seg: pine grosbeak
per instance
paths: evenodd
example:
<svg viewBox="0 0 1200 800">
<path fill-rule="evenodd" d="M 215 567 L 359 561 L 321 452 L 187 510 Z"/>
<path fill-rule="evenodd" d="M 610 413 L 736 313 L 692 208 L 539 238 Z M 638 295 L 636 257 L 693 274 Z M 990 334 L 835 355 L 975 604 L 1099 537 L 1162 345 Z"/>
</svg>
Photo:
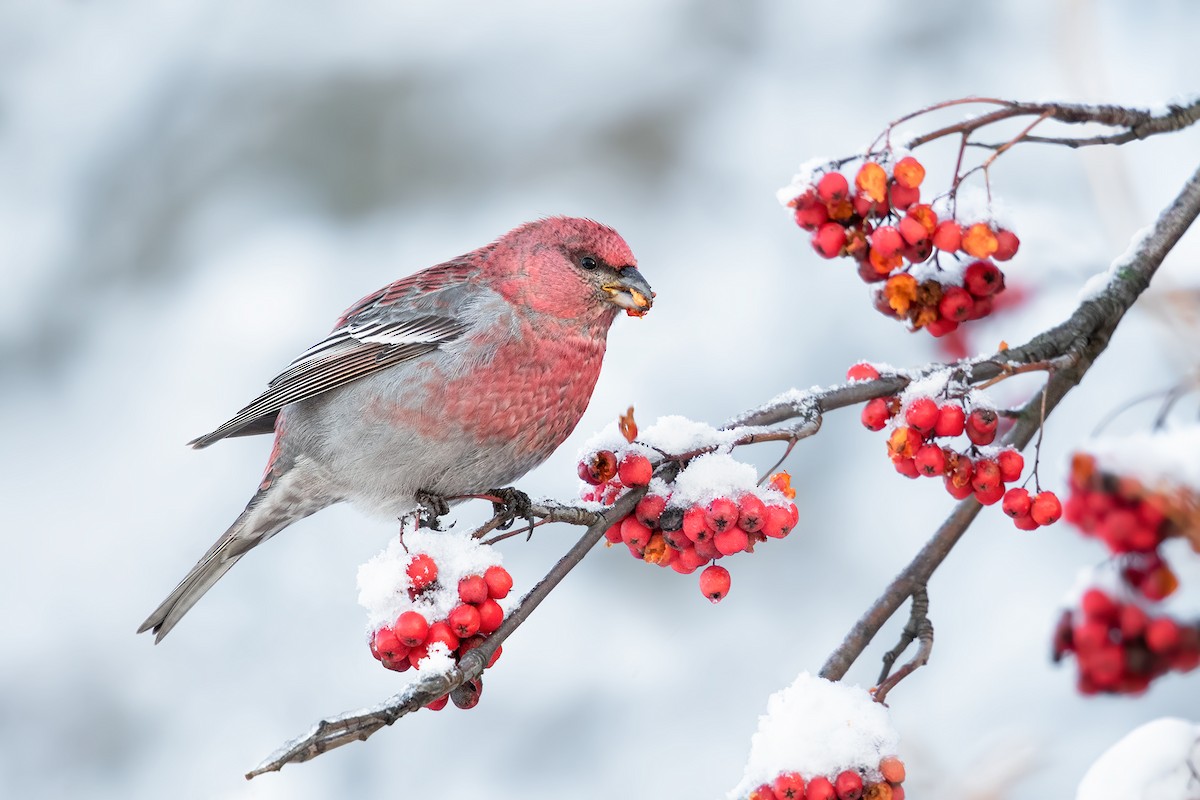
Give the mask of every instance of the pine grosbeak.
<svg viewBox="0 0 1200 800">
<path fill-rule="evenodd" d="M 351 306 L 328 337 L 306 351 L 270 382 L 268 389 L 218 429 L 189 443 L 199 449 L 226 437 L 275 432 L 275 442 L 263 480 L 244 511 L 140 627 L 162 639 L 209 588 L 247 552 L 294 522 L 335 503 L 348 500 L 368 510 L 398 517 L 413 511 L 420 495 L 453 499 L 506 485 L 546 459 L 570 434 L 586 409 L 601 367 L 608 329 L 621 308 L 637 316 L 650 308 L 652 293 L 625 241 L 612 229 L 586 219 L 555 217 L 520 226 L 491 244 L 388 285 Z"/>
</svg>

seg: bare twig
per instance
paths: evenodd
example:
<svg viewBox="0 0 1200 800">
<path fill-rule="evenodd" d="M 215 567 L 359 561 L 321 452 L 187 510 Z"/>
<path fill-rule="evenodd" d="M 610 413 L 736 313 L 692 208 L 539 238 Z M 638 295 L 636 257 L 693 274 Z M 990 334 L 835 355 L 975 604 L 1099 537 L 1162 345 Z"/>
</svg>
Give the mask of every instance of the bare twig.
<svg viewBox="0 0 1200 800">
<path fill-rule="evenodd" d="M 928 621 L 928 608 L 929 604 L 927 591 L 926 587 L 921 587 L 913 592 L 910 607 L 910 617 L 903 630 L 898 644 L 882 657 L 882 668 L 876 684 L 882 684 L 889 676 L 896 660 L 898 659 L 918 635 L 922 622 Z"/>
<path fill-rule="evenodd" d="M 883 657 L 884 666 L 873 693 L 874 701 L 884 704 L 891 690 L 906 677 L 927 663 L 932 652 L 934 633 L 932 624 L 928 617 L 928 598 L 926 589 L 922 587 L 913 592 L 910 618 L 904 629 L 899 644 Z M 896 659 L 904 652 L 914 639 L 919 641 L 918 650 L 914 657 L 893 674 L 889 674 Z"/>
</svg>

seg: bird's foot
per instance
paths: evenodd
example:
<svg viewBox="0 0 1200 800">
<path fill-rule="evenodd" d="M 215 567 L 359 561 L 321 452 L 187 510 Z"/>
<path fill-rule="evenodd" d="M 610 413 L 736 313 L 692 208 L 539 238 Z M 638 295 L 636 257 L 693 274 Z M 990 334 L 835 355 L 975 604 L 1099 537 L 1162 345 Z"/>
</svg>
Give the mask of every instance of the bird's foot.
<svg viewBox="0 0 1200 800">
<path fill-rule="evenodd" d="M 436 531 L 444 530 L 439 519 L 449 513 L 449 503 L 441 496 L 422 490 L 415 495 L 419 506 L 417 513 L 418 527 Z"/>
<path fill-rule="evenodd" d="M 493 502 L 494 515 L 503 520 L 497 527 L 505 531 L 510 527 L 515 519 L 524 519 L 529 521 L 531 525 L 533 521 L 532 512 L 532 504 L 528 495 L 522 491 L 511 487 L 490 490 L 487 494 L 499 500 Z"/>
</svg>

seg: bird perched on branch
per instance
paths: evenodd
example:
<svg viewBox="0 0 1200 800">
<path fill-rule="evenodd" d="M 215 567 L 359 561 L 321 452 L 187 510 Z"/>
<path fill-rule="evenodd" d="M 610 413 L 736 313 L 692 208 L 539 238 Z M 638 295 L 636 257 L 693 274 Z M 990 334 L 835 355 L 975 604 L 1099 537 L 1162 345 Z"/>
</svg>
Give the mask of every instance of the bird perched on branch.
<svg viewBox="0 0 1200 800">
<path fill-rule="evenodd" d="M 158 642 L 220 577 L 250 550 L 294 522 L 337 502 L 348 501 L 372 511 L 400 517 L 413 511 L 422 497 L 450 500 L 503 487 L 546 459 L 571 433 L 587 407 L 600 370 L 609 327 L 620 309 L 639 317 L 650 308 L 653 295 L 625 241 L 611 228 L 586 219 L 555 217 L 519 226 L 489 245 L 397 281 L 360 300 L 345 313 L 328 337 L 307 350 L 269 383 L 269 388 L 219 428 L 189 443 L 199 449 L 227 437 L 274 432 L 275 442 L 263 480 L 246 508 L 138 630 L 154 632 Z"/>
</svg>

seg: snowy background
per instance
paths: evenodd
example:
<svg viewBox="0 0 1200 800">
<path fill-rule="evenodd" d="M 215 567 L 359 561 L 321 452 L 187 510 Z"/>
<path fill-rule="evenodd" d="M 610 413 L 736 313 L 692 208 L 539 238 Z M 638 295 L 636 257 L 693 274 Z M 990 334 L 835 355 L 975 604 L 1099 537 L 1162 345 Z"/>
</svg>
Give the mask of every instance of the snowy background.
<svg viewBox="0 0 1200 800">
<path fill-rule="evenodd" d="M 820 261 L 773 195 L 804 159 L 852 154 L 892 119 L 925 104 L 967 94 L 1154 104 L 1200 87 L 1192 37 L 1200 21 L 1195 3 L 1061 2 L 857 4 L 700 0 L 661 2 L 252 3 L 16 0 L 0 5 L 0 468 L 7 553 L 0 561 L 0 794 L 9 797 L 187 798 L 462 797 L 719 797 L 738 781 L 765 698 L 822 660 L 953 505 L 937 482 L 910 483 L 892 472 L 881 437 L 862 430 L 853 411 L 836 414 L 790 458 L 802 515 L 798 532 L 754 557 L 731 558 L 731 596 L 711 607 L 690 578 L 636 563 L 620 549 L 594 553 L 510 641 L 475 711 L 422 712 L 364 742 L 247 783 L 241 773 L 322 716 L 383 700 L 409 678 L 380 669 L 365 647 L 355 572 L 395 531 L 344 506 L 303 521 L 238 565 L 158 648 L 132 631 L 244 506 L 268 454 L 266 438 L 232 440 L 198 454 L 182 444 L 226 419 L 358 297 L 402 275 L 483 244 L 519 222 L 556 212 L 596 217 L 624 234 L 659 298 L 649 317 L 617 320 L 593 404 L 571 441 L 519 485 L 534 495 L 572 497 L 577 446 L 632 402 L 643 425 L 669 412 L 717 423 L 790 387 L 836 383 L 857 358 L 916 365 L 938 356 L 931 343 L 873 312 L 850 265 Z M 929 587 L 937 639 L 932 662 L 890 695 L 912 798 L 1068 797 L 1095 756 L 1137 724 L 1168 714 L 1200 720 L 1198 677 L 1166 676 L 1143 698 L 1080 698 L 1047 656 L 1057 601 L 1102 549 L 1064 526 L 1021 534 L 996 509 L 984 514 Z M 1083 281 L 1123 251 L 1194 170 L 1200 130 L 1098 153 L 1026 146 L 999 160 L 992 176 L 1023 242 L 1009 280 L 1038 288 L 1035 301 L 984 329 L 977 348 L 1018 341 L 1067 314 Z M 1064 455 L 1112 408 L 1135 394 L 1170 384 L 1195 359 L 1195 345 L 1144 311 L 1127 318 L 1106 355 L 1048 426 L 1043 480 L 1062 490 Z M 578 532 L 562 525 L 503 546 L 520 591 L 541 575 Z M 1192 231 L 1173 255 L 1159 286 L 1200 284 L 1200 235 Z M 869 686 L 898 622 L 848 677 Z M 946 181 L 946 159 L 930 149 L 930 181 Z M 1150 409 L 1121 417 L 1116 431 L 1145 425 Z M 779 453 L 776 445 L 754 454 L 763 468 Z M 485 514 L 464 508 L 460 526 Z"/>
</svg>

